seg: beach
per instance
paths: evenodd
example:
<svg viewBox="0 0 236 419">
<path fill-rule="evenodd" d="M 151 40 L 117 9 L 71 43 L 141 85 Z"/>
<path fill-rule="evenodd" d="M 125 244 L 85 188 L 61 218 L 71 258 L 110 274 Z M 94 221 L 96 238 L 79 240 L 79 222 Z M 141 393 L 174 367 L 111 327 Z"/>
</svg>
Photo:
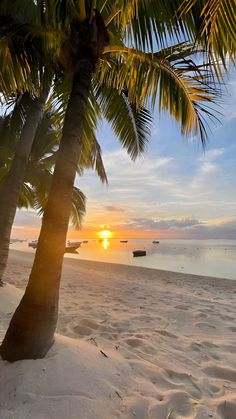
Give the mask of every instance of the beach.
<svg viewBox="0 0 236 419">
<path fill-rule="evenodd" d="M 96 418 L 101 419 L 143 419 L 190 418 L 203 419 L 212 418 L 236 419 L 236 413 L 236 303 L 236 281 L 131 266 L 78 260 L 65 258 L 60 293 L 60 304 L 56 343 L 49 352 L 45 360 L 31 361 L 21 361 L 11 365 L 1 360 L 0 397 L 0 418 L 69 419 L 73 418 L 90 419 Z M 33 259 L 32 254 L 12 250 L 4 280 L 10 287 L 0 288 L 0 295 L 9 291 L 11 303 L 2 309 L 1 316 L 0 337 L 1 339 L 12 311 L 26 284 Z M 51 362 L 61 366 L 55 378 L 48 366 Z M 8 388 L 4 387 L 4 373 L 8 380 Z M 33 377 L 41 377 L 42 373 L 45 377 L 34 383 Z M 45 386 L 48 371 L 50 387 Z M 31 382 L 27 384 L 27 379 L 30 370 Z"/>
</svg>

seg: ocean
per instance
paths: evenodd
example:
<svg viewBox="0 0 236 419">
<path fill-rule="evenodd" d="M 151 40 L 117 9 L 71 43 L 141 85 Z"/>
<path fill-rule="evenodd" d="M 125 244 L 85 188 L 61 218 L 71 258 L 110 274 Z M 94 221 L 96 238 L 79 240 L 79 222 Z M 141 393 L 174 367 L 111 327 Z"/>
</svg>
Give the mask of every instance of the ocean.
<svg viewBox="0 0 236 419">
<path fill-rule="evenodd" d="M 90 239 L 87 243 L 83 243 L 78 250 L 78 254 L 66 254 L 65 257 L 114 263 L 146 267 L 179 272 L 223 278 L 236 279 L 236 240 L 188 240 L 160 239 L 159 245 L 152 243 L 153 239 L 127 239 L 128 243 L 121 243 L 119 239 L 114 239 L 94 240 Z M 36 252 L 28 246 L 28 242 L 12 243 L 11 249 Z M 132 251 L 136 249 L 146 250 L 146 256 L 142 257 L 133 257 Z M 77 239 L 81 241 L 84 239 Z"/>
</svg>

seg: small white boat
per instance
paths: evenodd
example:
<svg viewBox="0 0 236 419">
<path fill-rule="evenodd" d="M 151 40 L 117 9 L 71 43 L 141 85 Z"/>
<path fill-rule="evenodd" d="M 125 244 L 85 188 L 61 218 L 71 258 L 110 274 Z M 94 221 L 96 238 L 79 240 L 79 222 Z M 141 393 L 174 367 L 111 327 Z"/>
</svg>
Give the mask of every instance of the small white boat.
<svg viewBox="0 0 236 419">
<path fill-rule="evenodd" d="M 65 248 L 65 253 L 77 253 L 76 250 L 80 247 L 82 242 L 73 242 L 67 241 L 67 244 Z"/>
<path fill-rule="evenodd" d="M 146 250 L 134 250 L 133 253 L 133 257 L 147 256 L 146 255 Z"/>
<path fill-rule="evenodd" d="M 76 253 L 77 248 L 79 248 L 81 244 L 81 242 L 72 242 L 68 241 L 65 248 L 65 253 Z M 32 249 L 36 249 L 38 244 L 38 240 L 34 240 L 29 243 L 28 242 L 28 246 L 34 248 Z"/>
<path fill-rule="evenodd" d="M 80 247 L 82 243 L 83 242 L 75 241 L 77 242 L 72 242 L 68 240 L 67 243 L 66 247 L 71 247 L 75 246 Z"/>
<path fill-rule="evenodd" d="M 38 244 L 38 240 L 34 240 L 30 242 L 29 241 L 28 246 L 34 248 L 32 249 L 36 249 Z"/>
</svg>

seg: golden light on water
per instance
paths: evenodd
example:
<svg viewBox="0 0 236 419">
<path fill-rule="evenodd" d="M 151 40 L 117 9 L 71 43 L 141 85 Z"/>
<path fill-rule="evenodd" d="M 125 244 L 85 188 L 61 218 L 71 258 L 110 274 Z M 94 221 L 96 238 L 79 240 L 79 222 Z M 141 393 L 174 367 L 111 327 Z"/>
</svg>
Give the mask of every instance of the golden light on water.
<svg viewBox="0 0 236 419">
<path fill-rule="evenodd" d="M 103 249 L 106 250 L 107 250 L 109 246 L 109 242 L 108 238 L 104 238 L 102 242 Z"/>
<path fill-rule="evenodd" d="M 110 244 L 109 239 L 110 238 L 112 237 L 112 232 L 107 228 L 103 230 L 102 230 L 97 233 L 100 238 L 100 242 L 102 243 L 102 246 L 104 250 L 107 250 Z"/>
</svg>

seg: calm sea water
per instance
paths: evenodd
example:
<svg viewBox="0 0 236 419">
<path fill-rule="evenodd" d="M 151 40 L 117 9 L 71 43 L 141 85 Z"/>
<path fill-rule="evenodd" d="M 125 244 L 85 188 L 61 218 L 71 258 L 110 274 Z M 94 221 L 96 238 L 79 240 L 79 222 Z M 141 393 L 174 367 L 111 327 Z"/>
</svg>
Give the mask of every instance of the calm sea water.
<svg viewBox="0 0 236 419">
<path fill-rule="evenodd" d="M 173 240 L 161 239 L 159 244 L 153 244 L 151 239 L 129 239 L 127 243 L 120 243 L 120 239 L 112 239 L 103 241 L 95 240 L 88 240 L 88 243 L 83 243 L 79 249 L 77 255 L 69 254 L 65 256 L 74 258 L 132 265 L 194 274 L 233 279 L 236 279 L 236 240 Z M 12 243 L 11 248 L 32 252 L 36 252 L 28 247 L 28 241 L 21 243 Z M 132 252 L 134 249 L 145 249 L 148 254 L 144 257 L 138 257 L 134 258 Z"/>
</svg>

